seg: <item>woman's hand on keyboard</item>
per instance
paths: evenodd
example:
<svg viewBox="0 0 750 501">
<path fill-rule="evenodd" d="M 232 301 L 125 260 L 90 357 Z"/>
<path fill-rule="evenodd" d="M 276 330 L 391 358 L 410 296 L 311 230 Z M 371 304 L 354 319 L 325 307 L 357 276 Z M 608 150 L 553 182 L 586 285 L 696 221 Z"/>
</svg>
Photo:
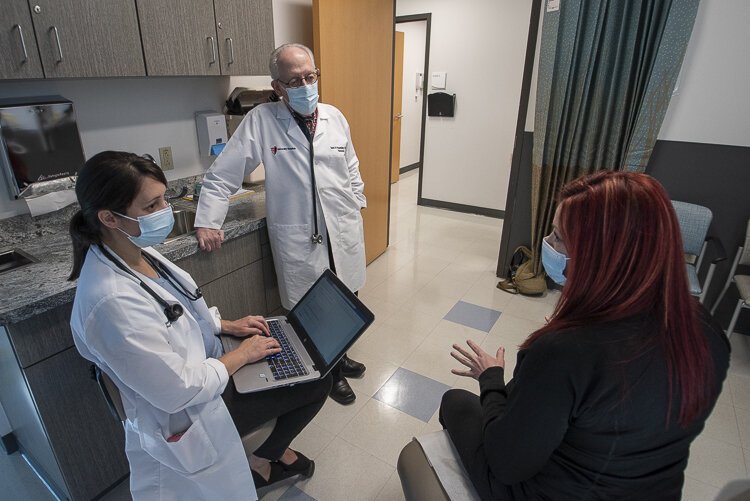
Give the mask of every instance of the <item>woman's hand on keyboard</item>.
<svg viewBox="0 0 750 501">
<path fill-rule="evenodd" d="M 253 336 L 243 341 L 235 351 L 241 351 L 242 355 L 245 357 L 246 363 L 252 363 L 265 358 L 266 357 L 280 352 L 281 348 L 277 340 L 271 337 L 263 336 Z"/>
<path fill-rule="evenodd" d="M 270 334 L 268 325 L 264 317 L 250 315 L 234 321 L 225 320 L 221 319 L 222 332 L 237 337 L 244 337 L 253 336 L 261 334 L 268 337 Z"/>
</svg>

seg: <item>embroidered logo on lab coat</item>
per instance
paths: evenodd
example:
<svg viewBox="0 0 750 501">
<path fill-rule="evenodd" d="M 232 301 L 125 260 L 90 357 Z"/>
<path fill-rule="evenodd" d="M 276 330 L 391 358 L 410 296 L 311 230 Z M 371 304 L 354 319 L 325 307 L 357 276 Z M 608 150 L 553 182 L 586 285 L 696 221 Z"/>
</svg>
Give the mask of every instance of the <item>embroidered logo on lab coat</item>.
<svg viewBox="0 0 750 501">
<path fill-rule="evenodd" d="M 283 151 L 296 150 L 296 148 L 294 147 L 280 147 L 272 146 L 270 149 L 273 155 L 275 156 L 279 151 Z"/>
<path fill-rule="evenodd" d="M 330 149 L 333 150 L 337 151 L 339 153 L 344 154 L 346 150 L 346 146 L 330 146 Z"/>
</svg>

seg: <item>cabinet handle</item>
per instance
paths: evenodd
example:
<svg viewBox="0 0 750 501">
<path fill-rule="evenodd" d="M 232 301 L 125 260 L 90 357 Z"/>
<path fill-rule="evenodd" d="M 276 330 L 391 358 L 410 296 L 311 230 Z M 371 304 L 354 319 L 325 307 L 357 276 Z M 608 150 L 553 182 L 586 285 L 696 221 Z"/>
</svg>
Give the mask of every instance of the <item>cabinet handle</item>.
<svg viewBox="0 0 750 501">
<path fill-rule="evenodd" d="M 216 63 L 216 46 L 215 42 L 214 37 L 210 36 L 206 38 L 211 44 L 211 50 L 212 60 L 208 64 L 212 64 Z"/>
<path fill-rule="evenodd" d="M 54 31 L 59 57 L 56 62 L 57 63 L 61 63 L 63 60 L 63 54 L 62 50 L 61 45 L 58 28 L 56 26 L 52 26 L 49 31 Z"/>
<path fill-rule="evenodd" d="M 234 62 L 234 54 L 233 41 L 231 37 L 225 39 L 228 45 L 229 49 L 229 59 L 228 64 L 233 64 Z"/>
<path fill-rule="evenodd" d="M 12 27 L 18 30 L 20 42 L 23 53 L 23 57 L 21 61 L 21 64 L 25 64 L 28 60 L 28 56 L 27 49 L 24 38 L 22 30 L 22 27 L 18 24 L 17 24 Z"/>
</svg>

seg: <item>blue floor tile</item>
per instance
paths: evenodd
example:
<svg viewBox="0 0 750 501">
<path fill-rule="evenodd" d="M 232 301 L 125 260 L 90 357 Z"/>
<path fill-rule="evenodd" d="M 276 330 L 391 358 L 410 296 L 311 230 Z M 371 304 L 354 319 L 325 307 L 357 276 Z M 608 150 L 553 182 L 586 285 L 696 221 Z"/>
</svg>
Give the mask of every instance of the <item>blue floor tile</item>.
<svg viewBox="0 0 750 501">
<path fill-rule="evenodd" d="M 400 367 L 372 398 L 374 398 L 427 423 L 440 405 L 442 396 L 450 387 L 442 383 Z"/>
<path fill-rule="evenodd" d="M 486 332 L 489 332 L 501 315 L 501 312 L 462 301 L 460 301 L 445 315 L 444 319 L 472 328 Z"/>
<path fill-rule="evenodd" d="M 293 484 L 279 499 L 279 501 L 316 501 L 315 498 L 311 497 L 295 486 Z"/>
</svg>

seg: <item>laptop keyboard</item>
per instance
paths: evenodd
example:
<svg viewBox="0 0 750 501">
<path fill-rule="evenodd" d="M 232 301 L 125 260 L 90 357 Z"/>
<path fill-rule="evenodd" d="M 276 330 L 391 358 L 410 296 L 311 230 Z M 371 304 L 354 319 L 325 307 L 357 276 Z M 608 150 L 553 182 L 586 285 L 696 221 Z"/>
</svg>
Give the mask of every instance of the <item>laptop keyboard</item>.
<svg viewBox="0 0 750 501">
<path fill-rule="evenodd" d="M 278 341 L 282 351 L 276 354 L 265 357 L 275 381 L 306 375 L 308 372 L 294 348 L 287 338 L 282 327 L 278 321 L 269 321 L 268 323 L 271 336 Z"/>
</svg>

